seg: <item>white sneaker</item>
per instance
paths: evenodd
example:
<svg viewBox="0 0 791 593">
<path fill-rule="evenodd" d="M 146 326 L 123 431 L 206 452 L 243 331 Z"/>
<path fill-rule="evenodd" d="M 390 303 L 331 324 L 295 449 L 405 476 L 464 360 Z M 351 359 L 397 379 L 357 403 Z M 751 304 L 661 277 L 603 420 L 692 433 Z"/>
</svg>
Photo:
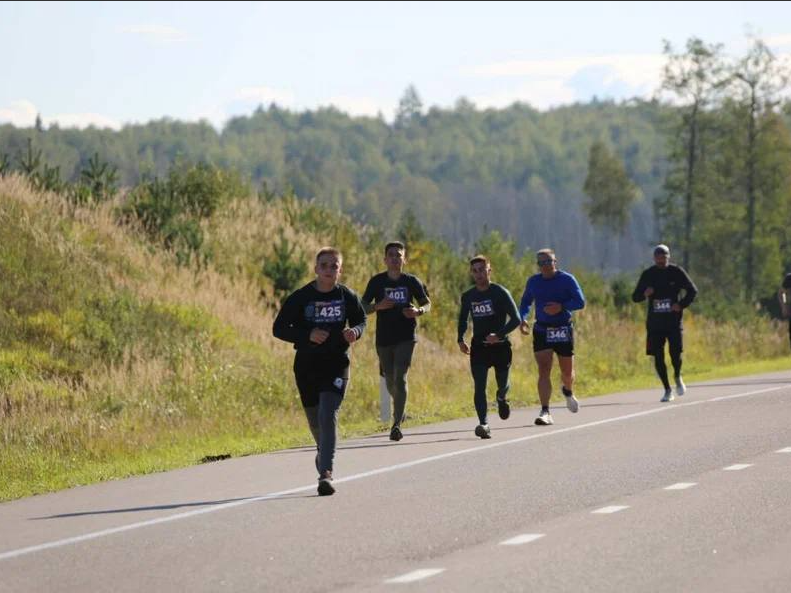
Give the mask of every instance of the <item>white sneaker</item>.
<svg viewBox="0 0 791 593">
<path fill-rule="evenodd" d="M 577 413 L 579 409 L 579 403 L 577 399 L 576 399 L 574 395 L 565 396 L 566 406 L 569 411 L 573 413 Z"/>
<path fill-rule="evenodd" d="M 676 398 L 673 394 L 671 389 L 666 389 L 663 397 L 662 397 L 660 401 L 663 402 L 668 402 L 672 401 Z"/>
<path fill-rule="evenodd" d="M 686 392 L 686 386 L 681 377 L 680 377 L 676 379 L 676 394 L 679 396 L 683 396 Z"/>
<path fill-rule="evenodd" d="M 539 415 L 535 420 L 535 425 L 551 425 L 554 423 L 551 414 L 547 411 L 542 411 Z"/>
</svg>

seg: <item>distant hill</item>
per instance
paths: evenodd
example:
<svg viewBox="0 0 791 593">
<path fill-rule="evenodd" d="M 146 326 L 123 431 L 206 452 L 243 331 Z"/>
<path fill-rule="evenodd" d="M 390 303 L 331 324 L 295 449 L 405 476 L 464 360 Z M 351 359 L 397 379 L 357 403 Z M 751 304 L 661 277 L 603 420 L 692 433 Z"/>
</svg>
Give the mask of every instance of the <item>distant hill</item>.
<svg viewBox="0 0 791 593">
<path fill-rule="evenodd" d="M 128 125 L 121 130 L 27 129 L 0 126 L 0 156 L 24 151 L 28 136 L 43 150 L 44 157 L 68 179 L 75 179 L 94 153 L 118 167 L 123 185 L 134 185 L 145 173 L 163 175 L 177 159 L 209 162 L 241 173 L 278 191 L 291 186 L 301 198 L 314 198 L 334 211 L 351 214 L 359 221 L 376 223 L 385 229 L 395 229 L 407 210 L 412 211 L 423 228 L 457 246 L 470 246 L 489 228 L 514 238 L 521 249 L 554 246 L 565 263 L 614 271 L 634 269 L 646 260 L 647 248 L 656 238 L 652 201 L 661 190 L 666 170 L 666 141 L 661 128 L 669 109 L 656 102 L 635 101 L 627 103 L 591 102 L 541 112 L 521 103 L 501 110 L 479 110 L 462 98 L 452 110 L 435 108 L 410 114 L 390 124 L 381 119 L 349 116 L 332 108 L 296 113 L 273 106 L 230 120 L 220 133 L 207 123 L 185 123 L 165 119 L 141 125 Z M 605 141 L 625 164 L 627 173 L 639 187 L 643 197 L 633 206 L 631 223 L 620 241 L 590 227 L 581 207 L 589 148 L 596 139 Z"/>
</svg>

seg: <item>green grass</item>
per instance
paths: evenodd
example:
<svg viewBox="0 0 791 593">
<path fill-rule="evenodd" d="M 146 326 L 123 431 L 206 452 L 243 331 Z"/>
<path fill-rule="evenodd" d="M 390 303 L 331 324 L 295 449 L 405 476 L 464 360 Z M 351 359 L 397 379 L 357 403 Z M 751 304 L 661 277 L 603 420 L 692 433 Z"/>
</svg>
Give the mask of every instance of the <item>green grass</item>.
<svg viewBox="0 0 791 593">
<path fill-rule="evenodd" d="M 349 222 L 316 215 L 316 207 L 274 203 L 238 202 L 206 229 L 218 265 L 198 270 L 176 267 L 173 258 L 130 229 L 117 226 L 111 205 L 99 209 L 65 210 L 56 196 L 37 195 L 18 179 L 0 179 L 0 221 L 4 234 L 0 247 L 0 451 L 0 501 L 91 483 L 193 465 L 208 456 L 229 454 L 236 457 L 310 444 L 310 437 L 295 388 L 292 371 L 293 349 L 270 336 L 274 304 L 271 282 L 259 276 L 262 258 L 270 256 L 279 227 L 308 253 L 321 244 L 341 242 L 349 261 L 345 283 L 360 289 L 381 262 L 381 254 L 369 244 L 371 230 L 358 232 Z M 409 426 L 474 415 L 468 359 L 457 351 L 454 334 L 458 295 L 465 278 L 463 258 L 428 242 L 414 251 L 413 268 L 432 288 L 433 309 L 425 320 L 410 377 Z M 658 385 L 650 359 L 643 354 L 644 331 L 639 307 L 618 310 L 594 297 L 591 306 L 578 316 L 577 394 L 584 396 Z M 789 368 L 786 326 L 756 316 L 747 326 L 692 315 L 685 320 L 685 379 L 694 381 Z M 385 429 L 379 421 L 379 381 L 372 320 L 367 334 L 354 348 L 351 386 L 340 415 L 343 436 L 368 434 Z M 536 374 L 529 338 L 515 336 L 511 399 L 516 407 L 537 405 Z M 513 266 L 508 284 L 516 285 L 526 270 Z"/>
</svg>

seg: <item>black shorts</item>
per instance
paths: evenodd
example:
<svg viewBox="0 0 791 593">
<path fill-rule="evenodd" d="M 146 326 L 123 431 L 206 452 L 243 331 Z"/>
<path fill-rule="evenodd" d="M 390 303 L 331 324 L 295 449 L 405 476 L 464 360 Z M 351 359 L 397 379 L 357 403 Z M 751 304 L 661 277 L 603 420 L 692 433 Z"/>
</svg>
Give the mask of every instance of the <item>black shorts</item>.
<svg viewBox="0 0 791 593">
<path fill-rule="evenodd" d="M 665 342 L 667 341 L 669 345 L 669 350 L 671 354 L 683 352 L 683 328 L 677 328 L 670 330 L 648 330 L 646 344 L 646 355 L 651 356 L 658 354 L 663 355 Z"/>
<path fill-rule="evenodd" d="M 319 405 L 319 394 L 323 392 L 331 392 L 336 393 L 343 397 L 348 386 L 350 365 L 347 357 L 343 357 L 336 360 L 332 359 L 319 359 L 315 357 L 302 357 L 298 355 L 295 359 L 293 368 L 297 387 L 303 407 L 314 407 Z"/>
<path fill-rule="evenodd" d="M 574 355 L 574 329 L 572 324 L 566 326 L 556 327 L 542 327 L 540 331 L 537 327 L 533 327 L 533 351 L 537 352 L 545 350 L 551 350 L 559 356 L 570 357 Z M 567 328 L 565 335 L 561 332 L 563 327 Z"/>
<path fill-rule="evenodd" d="M 483 366 L 487 368 L 495 367 L 496 368 L 509 368 L 512 361 L 512 348 L 510 342 L 493 345 L 480 345 L 473 343 L 470 354 L 470 362 L 471 366 Z"/>
</svg>

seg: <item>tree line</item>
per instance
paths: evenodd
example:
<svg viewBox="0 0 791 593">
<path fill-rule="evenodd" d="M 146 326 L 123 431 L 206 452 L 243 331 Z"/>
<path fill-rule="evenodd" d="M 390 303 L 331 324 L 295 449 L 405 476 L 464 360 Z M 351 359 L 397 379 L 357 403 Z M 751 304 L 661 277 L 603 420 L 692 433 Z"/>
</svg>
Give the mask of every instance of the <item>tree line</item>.
<svg viewBox="0 0 791 593">
<path fill-rule="evenodd" d="M 704 288 L 716 289 L 728 302 L 750 302 L 770 296 L 781 275 L 791 264 L 789 225 L 791 213 L 791 108 L 781 100 L 787 83 L 786 70 L 759 39 L 742 58 L 727 58 L 721 46 L 692 38 L 681 52 L 665 44 L 666 65 L 662 85 L 668 100 L 593 101 L 540 112 L 521 102 L 504 109 L 479 109 L 462 97 L 452 108 L 424 107 L 416 88 L 407 88 L 392 124 L 381 117 L 352 117 L 332 108 L 296 113 L 272 104 L 231 120 L 219 132 L 206 122 L 186 123 L 166 119 L 112 130 L 0 126 L 0 171 L 20 170 L 34 175 L 41 185 L 76 184 L 83 199 L 122 187 L 137 187 L 135 204 L 165 203 L 163 179 L 176 186 L 188 183 L 174 163 L 205 163 L 259 189 L 259 194 L 289 192 L 378 226 L 386 233 L 409 227 L 429 229 L 432 236 L 448 241 L 455 249 L 467 250 L 493 229 L 514 242 L 517 253 L 546 246 L 556 246 L 564 264 L 600 269 L 611 274 L 646 264 L 649 244 L 665 241 Z M 158 222 L 156 232 L 170 224 L 189 245 L 200 231 L 172 215 L 167 225 L 151 204 L 136 214 Z"/>
</svg>

